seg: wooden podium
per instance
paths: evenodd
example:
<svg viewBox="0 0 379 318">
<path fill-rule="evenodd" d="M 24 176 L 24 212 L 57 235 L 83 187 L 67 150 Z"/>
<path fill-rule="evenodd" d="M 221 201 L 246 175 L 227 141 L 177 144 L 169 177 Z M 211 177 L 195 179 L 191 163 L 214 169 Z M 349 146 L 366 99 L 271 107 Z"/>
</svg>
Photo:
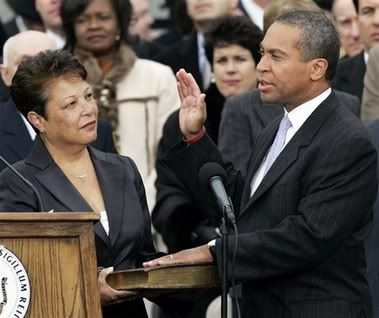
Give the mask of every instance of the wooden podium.
<svg viewBox="0 0 379 318">
<path fill-rule="evenodd" d="M 79 318 L 84 317 L 93 318 L 102 317 L 97 281 L 97 270 L 93 226 L 93 222 L 100 218 L 94 213 L 62 213 L 0 213 L 0 244 L 17 256 L 27 271 L 30 282 L 31 295 L 29 309 L 25 317 L 36 318 L 48 317 L 61 318 Z"/>
</svg>

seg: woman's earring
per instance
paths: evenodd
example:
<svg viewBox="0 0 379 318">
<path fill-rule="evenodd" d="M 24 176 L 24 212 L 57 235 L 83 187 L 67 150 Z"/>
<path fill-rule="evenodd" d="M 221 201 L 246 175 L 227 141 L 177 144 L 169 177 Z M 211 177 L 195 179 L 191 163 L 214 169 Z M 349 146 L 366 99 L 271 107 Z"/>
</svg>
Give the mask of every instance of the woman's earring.
<svg viewBox="0 0 379 318">
<path fill-rule="evenodd" d="M 121 38 L 119 34 L 117 34 L 115 38 L 115 39 L 117 42 L 120 41 Z"/>
</svg>

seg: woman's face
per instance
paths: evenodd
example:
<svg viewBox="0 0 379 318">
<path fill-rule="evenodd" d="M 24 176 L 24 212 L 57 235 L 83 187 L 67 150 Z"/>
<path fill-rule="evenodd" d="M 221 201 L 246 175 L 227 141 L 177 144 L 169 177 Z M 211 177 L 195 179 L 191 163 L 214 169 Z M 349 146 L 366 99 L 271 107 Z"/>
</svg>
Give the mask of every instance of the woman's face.
<svg viewBox="0 0 379 318">
<path fill-rule="evenodd" d="M 119 31 L 117 23 L 117 17 L 109 0 L 92 0 L 81 15 L 76 18 L 75 25 L 75 33 L 77 40 L 77 45 L 78 47 L 91 52 L 95 55 L 102 55 L 111 53 L 115 49 L 118 39 Z"/>
<path fill-rule="evenodd" d="M 213 69 L 216 85 L 223 96 L 227 97 L 235 95 L 239 95 L 256 88 L 257 84 L 256 71 L 256 65 L 250 51 L 242 46 L 233 44 L 223 47 L 215 47 L 213 51 Z"/>
<path fill-rule="evenodd" d="M 97 134 L 97 121 L 98 111 L 96 103 L 93 97 L 92 89 L 88 83 L 77 76 L 64 77 L 60 77 L 52 81 L 47 87 L 47 94 L 48 98 L 46 106 L 46 119 L 38 115 L 37 123 L 31 119 L 30 112 L 28 117 L 37 128 L 44 133 L 40 134 L 52 145 L 59 147 L 64 147 L 70 145 L 86 145 L 96 140 Z"/>
</svg>

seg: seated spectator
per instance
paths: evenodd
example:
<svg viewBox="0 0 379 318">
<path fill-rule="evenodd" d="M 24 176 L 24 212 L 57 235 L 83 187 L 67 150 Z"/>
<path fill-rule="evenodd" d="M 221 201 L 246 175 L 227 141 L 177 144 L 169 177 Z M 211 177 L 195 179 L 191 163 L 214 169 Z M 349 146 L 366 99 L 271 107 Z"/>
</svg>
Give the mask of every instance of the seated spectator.
<svg viewBox="0 0 379 318">
<path fill-rule="evenodd" d="M 26 118 L 17 109 L 13 101 L 10 97 L 7 101 L 0 104 L 0 155 L 4 157 L 8 162 L 12 164 L 27 157 L 31 150 L 36 136 L 35 132 Z M 14 76 L 20 63 L 27 57 L 33 56 L 42 51 L 57 49 L 56 43 L 45 33 L 36 31 L 26 31 L 9 38 L 4 46 L 3 54 L 4 56 L 4 63 L 0 65 L 1 76 L 8 90 L 11 85 Z M 91 145 L 96 148 L 108 152 L 116 152 L 113 142 L 111 128 L 110 124 L 103 121 L 98 121 L 97 139 Z M 0 171 L 5 168 L 5 164 L 0 160 Z"/>
<path fill-rule="evenodd" d="M 379 75 L 379 47 L 375 47 L 371 49 L 370 54 L 367 65 L 367 69 L 366 74 L 364 80 L 364 87 L 362 105 L 361 115 L 361 119 L 366 122 L 379 119 L 379 87 L 378 83 Z"/>
<path fill-rule="evenodd" d="M 155 200 L 155 188 L 154 183 L 156 176 L 154 164 L 158 142 L 161 136 L 163 125 L 170 114 L 179 107 L 179 99 L 176 87 L 176 79 L 170 68 L 155 62 L 138 58 L 134 52 L 125 42 L 128 21 L 126 21 L 118 0 L 63 0 L 61 7 L 61 14 L 67 41 L 66 48 L 74 53 L 85 67 L 88 73 L 88 82 L 92 85 L 99 109 L 100 118 L 105 118 L 112 123 L 116 143 L 120 154 L 129 156 L 135 161 L 145 184 L 149 207 L 153 208 Z"/>
</svg>

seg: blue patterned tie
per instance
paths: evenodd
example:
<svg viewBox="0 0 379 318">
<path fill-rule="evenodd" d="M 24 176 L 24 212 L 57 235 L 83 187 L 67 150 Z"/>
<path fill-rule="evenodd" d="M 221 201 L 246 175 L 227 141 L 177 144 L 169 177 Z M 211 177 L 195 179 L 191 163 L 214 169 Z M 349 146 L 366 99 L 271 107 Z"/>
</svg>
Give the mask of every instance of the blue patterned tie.
<svg viewBox="0 0 379 318">
<path fill-rule="evenodd" d="M 282 119 L 279 126 L 275 139 L 271 147 L 267 156 L 267 160 L 265 169 L 264 174 L 265 175 L 277 158 L 281 152 L 285 144 L 286 137 L 288 129 L 293 126 L 288 118 L 288 114 L 286 114 Z"/>
</svg>

